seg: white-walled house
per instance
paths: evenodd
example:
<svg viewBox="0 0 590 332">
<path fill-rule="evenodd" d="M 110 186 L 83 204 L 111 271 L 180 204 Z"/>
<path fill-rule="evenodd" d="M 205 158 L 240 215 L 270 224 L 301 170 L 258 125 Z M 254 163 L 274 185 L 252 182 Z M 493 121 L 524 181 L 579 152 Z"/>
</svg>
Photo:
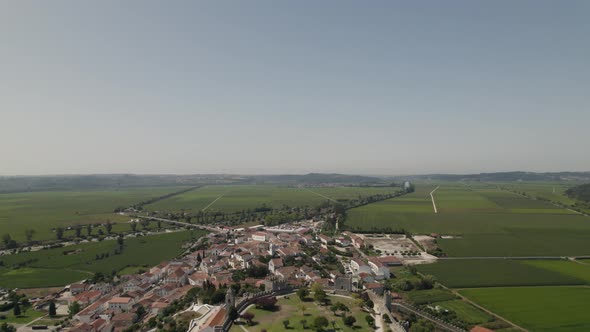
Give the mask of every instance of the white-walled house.
<svg viewBox="0 0 590 332">
<path fill-rule="evenodd" d="M 352 258 L 350 262 L 351 269 L 352 269 L 356 276 L 360 273 L 367 273 L 371 274 L 372 270 L 370 266 L 362 260 L 358 258 Z"/>
</svg>

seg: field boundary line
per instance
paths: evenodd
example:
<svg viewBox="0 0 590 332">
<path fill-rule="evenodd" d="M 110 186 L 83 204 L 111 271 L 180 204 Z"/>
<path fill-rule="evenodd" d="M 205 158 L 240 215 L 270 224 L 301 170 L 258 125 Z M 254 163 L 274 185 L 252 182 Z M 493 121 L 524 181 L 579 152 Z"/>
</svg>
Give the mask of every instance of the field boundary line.
<svg viewBox="0 0 590 332">
<path fill-rule="evenodd" d="M 485 286 L 469 287 L 449 288 L 449 290 L 454 291 L 468 290 L 479 289 L 483 289 L 506 288 L 590 288 L 590 285 L 586 284 L 570 284 L 554 285 L 550 285 L 544 284 L 546 285 L 520 285 L 504 286 L 500 285 L 492 286 Z M 444 288 L 446 286 L 441 284 Z"/>
<path fill-rule="evenodd" d="M 509 320 L 490 310 L 476 303 L 458 292 L 457 289 L 450 288 L 439 282 L 439 286 L 440 285 L 445 289 L 449 291 L 460 298 L 462 300 L 487 313 L 512 325 L 516 328 L 521 330 L 522 331 L 528 332 L 528 330 L 516 324 Z"/>
<path fill-rule="evenodd" d="M 590 214 L 587 214 L 583 212 L 577 211 L 567 207 L 562 206 L 551 200 L 546 200 L 548 201 L 543 201 L 558 208 L 567 210 L 568 211 L 581 215 L 581 216 L 590 217 Z M 525 195 L 511 191 L 512 190 L 505 189 L 496 185 L 497 190 L 508 192 L 514 194 L 514 195 L 526 198 L 530 200 L 539 201 L 539 199 L 532 197 L 529 195 Z"/>
<path fill-rule="evenodd" d="M 432 201 L 433 207 L 435 214 L 439 214 L 438 213 L 437 207 L 435 202 L 434 197 L 433 195 L 436 190 L 439 189 L 440 186 L 437 186 L 434 190 L 430 192 L 430 196 Z"/>
<path fill-rule="evenodd" d="M 586 265 L 590 265 L 589 263 L 583 262 L 577 259 L 572 259 L 574 260 L 570 260 L 572 261 L 579 264 Z"/>
<path fill-rule="evenodd" d="M 321 197 L 325 198 L 335 203 L 338 203 L 339 205 L 339 202 L 329 197 L 319 193 L 313 191 L 307 188 L 303 188 L 306 190 Z"/>
<path fill-rule="evenodd" d="M 511 324 L 518 329 L 529 332 L 528 331 L 528 330 L 503 317 L 488 309 L 476 303 L 468 298 L 457 292 L 451 289 L 450 289 L 454 294 L 460 297 L 463 301 L 467 302 L 485 312 L 510 324 Z M 443 287 L 447 287 L 445 286 L 443 285 Z"/>
<path fill-rule="evenodd" d="M 221 195 L 214 200 L 201 210 L 203 212 L 208 209 L 208 208 L 214 204 L 226 194 L 223 194 Z"/>
</svg>

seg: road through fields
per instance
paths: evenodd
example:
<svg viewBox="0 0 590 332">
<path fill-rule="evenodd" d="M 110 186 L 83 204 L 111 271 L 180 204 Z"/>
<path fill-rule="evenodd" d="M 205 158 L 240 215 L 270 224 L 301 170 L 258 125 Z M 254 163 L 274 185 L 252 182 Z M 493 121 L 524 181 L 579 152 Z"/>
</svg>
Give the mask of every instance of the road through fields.
<svg viewBox="0 0 590 332">
<path fill-rule="evenodd" d="M 438 213 L 436 205 L 433 194 L 437 189 L 439 189 L 440 186 L 437 186 L 434 190 L 430 192 L 430 195 L 432 202 L 434 210 L 434 212 L 437 214 Z"/>
</svg>

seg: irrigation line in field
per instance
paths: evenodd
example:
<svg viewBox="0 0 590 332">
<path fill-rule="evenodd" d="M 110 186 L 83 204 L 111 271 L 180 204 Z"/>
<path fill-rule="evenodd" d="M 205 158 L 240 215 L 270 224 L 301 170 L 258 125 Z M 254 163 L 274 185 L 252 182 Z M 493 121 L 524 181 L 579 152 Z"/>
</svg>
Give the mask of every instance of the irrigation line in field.
<svg viewBox="0 0 590 332">
<path fill-rule="evenodd" d="M 430 195 L 432 202 L 435 214 L 437 214 L 438 213 L 433 194 L 440 186 L 437 186 L 434 190 L 430 192 Z"/>
<path fill-rule="evenodd" d="M 303 188 L 310 192 L 319 196 L 327 199 L 335 203 L 339 203 L 339 202 L 329 197 L 319 193 L 313 191 L 307 188 Z"/>
<path fill-rule="evenodd" d="M 211 206 L 225 195 L 226 194 L 222 194 L 209 204 L 200 211 L 204 211 L 203 212 L 206 210 Z"/>
</svg>

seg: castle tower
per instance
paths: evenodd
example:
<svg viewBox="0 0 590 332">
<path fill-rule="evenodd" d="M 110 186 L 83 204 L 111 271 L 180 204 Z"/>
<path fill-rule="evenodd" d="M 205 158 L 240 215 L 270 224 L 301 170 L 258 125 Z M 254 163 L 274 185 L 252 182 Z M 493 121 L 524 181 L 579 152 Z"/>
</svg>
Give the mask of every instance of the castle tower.
<svg viewBox="0 0 590 332">
<path fill-rule="evenodd" d="M 225 302 L 226 308 L 236 307 L 235 306 L 235 293 L 232 287 L 229 287 L 225 297 Z"/>
<path fill-rule="evenodd" d="M 387 310 L 391 311 L 391 305 L 392 299 L 390 291 L 386 291 L 384 295 L 384 303 Z"/>
</svg>

